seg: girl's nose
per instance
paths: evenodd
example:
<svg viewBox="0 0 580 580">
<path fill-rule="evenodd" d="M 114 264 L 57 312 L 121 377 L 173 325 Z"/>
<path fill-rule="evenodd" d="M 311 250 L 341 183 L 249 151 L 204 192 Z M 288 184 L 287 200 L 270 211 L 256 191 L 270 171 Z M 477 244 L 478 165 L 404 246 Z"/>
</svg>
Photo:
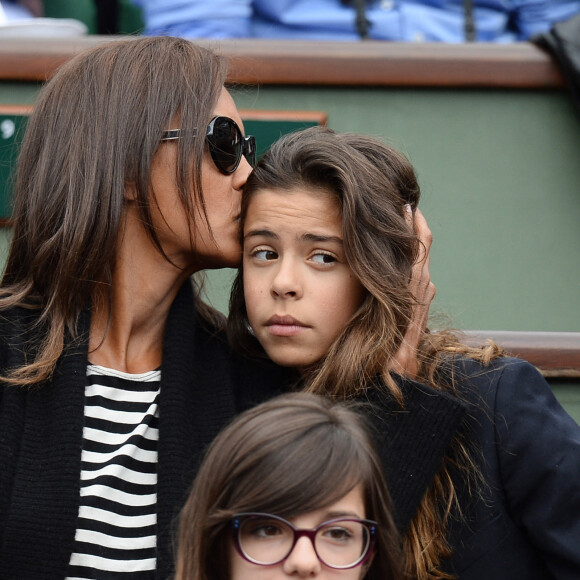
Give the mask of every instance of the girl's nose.
<svg viewBox="0 0 580 580">
<path fill-rule="evenodd" d="M 312 543 L 308 537 L 304 536 L 298 540 L 290 554 L 283 563 L 283 569 L 286 574 L 302 578 L 316 577 L 322 572 L 322 566 L 317 556 Z"/>
<path fill-rule="evenodd" d="M 271 288 L 272 295 L 276 298 L 293 299 L 297 299 L 301 297 L 303 293 L 302 285 L 299 280 L 298 273 L 294 267 L 288 262 L 281 262 L 272 281 Z"/>
</svg>

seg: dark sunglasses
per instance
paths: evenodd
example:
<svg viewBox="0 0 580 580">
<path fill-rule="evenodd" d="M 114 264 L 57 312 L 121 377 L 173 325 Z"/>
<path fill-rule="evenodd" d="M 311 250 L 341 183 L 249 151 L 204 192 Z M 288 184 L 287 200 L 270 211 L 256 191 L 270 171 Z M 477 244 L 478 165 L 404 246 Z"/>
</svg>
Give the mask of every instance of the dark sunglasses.
<svg viewBox="0 0 580 580">
<path fill-rule="evenodd" d="M 208 125 L 206 132 L 206 139 L 212 159 L 219 171 L 227 175 L 234 173 L 240 164 L 243 154 L 252 168 L 256 163 L 256 142 L 254 136 L 244 136 L 235 121 L 228 117 L 222 116 L 215 116 Z M 161 140 L 164 141 L 178 139 L 183 135 L 183 129 L 174 129 L 163 132 Z"/>
</svg>

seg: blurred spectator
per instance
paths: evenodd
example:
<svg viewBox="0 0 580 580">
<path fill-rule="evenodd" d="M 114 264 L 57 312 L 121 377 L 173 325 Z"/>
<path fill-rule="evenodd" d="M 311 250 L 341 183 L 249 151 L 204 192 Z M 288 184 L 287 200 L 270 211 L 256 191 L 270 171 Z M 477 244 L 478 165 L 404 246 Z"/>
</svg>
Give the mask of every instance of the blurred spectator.
<svg viewBox="0 0 580 580">
<path fill-rule="evenodd" d="M 252 0 L 165 0 L 161 2 L 157 0 L 130 0 L 142 9 L 145 23 L 145 34 L 153 36 L 160 35 L 179 36 L 189 38 L 214 38 L 247 37 L 251 35 Z"/>
<path fill-rule="evenodd" d="M 156 0 L 131 0 L 143 8 L 147 34 L 213 38 L 248 37 L 329 40 L 354 40 L 365 38 L 396 41 L 457 42 L 472 40 L 487 42 L 508 42 L 526 40 L 531 36 L 549 30 L 555 23 L 569 18 L 580 11 L 580 0 L 211 0 L 167 0 L 163 3 Z"/>
<path fill-rule="evenodd" d="M 43 0 L 2 0 L 0 3 L 0 14 L 3 14 L 6 21 L 28 19 L 43 16 L 44 12 L 43 5 Z"/>
<path fill-rule="evenodd" d="M 254 0 L 253 36 L 262 37 L 351 40 L 361 37 L 394 41 L 461 42 L 469 39 L 486 42 L 508 42 L 528 39 L 532 35 L 548 30 L 556 21 L 567 19 L 580 10 L 580 0 L 346 0 Z"/>
</svg>

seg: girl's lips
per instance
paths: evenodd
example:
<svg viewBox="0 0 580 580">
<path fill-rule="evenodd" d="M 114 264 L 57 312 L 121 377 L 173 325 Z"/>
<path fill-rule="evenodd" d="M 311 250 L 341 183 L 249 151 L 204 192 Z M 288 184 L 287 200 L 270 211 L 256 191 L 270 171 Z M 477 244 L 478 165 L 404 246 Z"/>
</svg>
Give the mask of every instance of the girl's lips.
<svg viewBox="0 0 580 580">
<path fill-rule="evenodd" d="M 288 337 L 293 336 L 299 333 L 308 327 L 299 321 L 290 316 L 281 316 L 275 315 L 270 318 L 266 324 L 268 330 L 273 336 Z"/>
</svg>

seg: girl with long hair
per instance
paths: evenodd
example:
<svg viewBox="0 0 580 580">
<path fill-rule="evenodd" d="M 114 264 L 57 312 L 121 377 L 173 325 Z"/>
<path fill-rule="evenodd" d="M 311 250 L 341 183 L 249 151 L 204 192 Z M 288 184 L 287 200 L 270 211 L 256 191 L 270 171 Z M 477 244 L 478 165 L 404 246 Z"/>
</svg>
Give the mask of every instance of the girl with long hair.
<svg viewBox="0 0 580 580">
<path fill-rule="evenodd" d="M 545 381 L 530 364 L 505 356 L 495 344 L 478 349 L 464 346 L 451 331 L 421 332 L 416 382 L 393 372 L 392 359 L 405 340 L 417 301 L 408 286 L 421 244 L 408 219 L 416 211 L 420 193 L 413 167 L 403 155 L 379 140 L 362 135 L 333 133 L 330 129 L 314 128 L 281 138 L 260 161 L 246 184 L 242 201 L 243 263 L 232 293 L 229 326 L 231 342 L 249 357 L 266 358 L 295 371 L 295 388 L 341 400 L 360 399 L 373 402 L 371 417 L 379 434 L 377 441 L 393 501 L 396 522 L 403 537 L 403 559 L 407 579 L 571 579 L 580 576 L 580 429 L 558 404 Z M 272 394 L 257 388 L 240 396 L 254 401 Z"/>
<path fill-rule="evenodd" d="M 180 518 L 176 572 L 176 580 L 210 580 L 277 579 L 301 577 L 353 580 L 397 580 L 402 579 L 399 538 L 391 513 L 391 505 L 381 466 L 362 415 L 355 409 L 327 398 L 303 393 L 282 395 L 241 414 L 219 434 L 208 450 Z"/>
</svg>

